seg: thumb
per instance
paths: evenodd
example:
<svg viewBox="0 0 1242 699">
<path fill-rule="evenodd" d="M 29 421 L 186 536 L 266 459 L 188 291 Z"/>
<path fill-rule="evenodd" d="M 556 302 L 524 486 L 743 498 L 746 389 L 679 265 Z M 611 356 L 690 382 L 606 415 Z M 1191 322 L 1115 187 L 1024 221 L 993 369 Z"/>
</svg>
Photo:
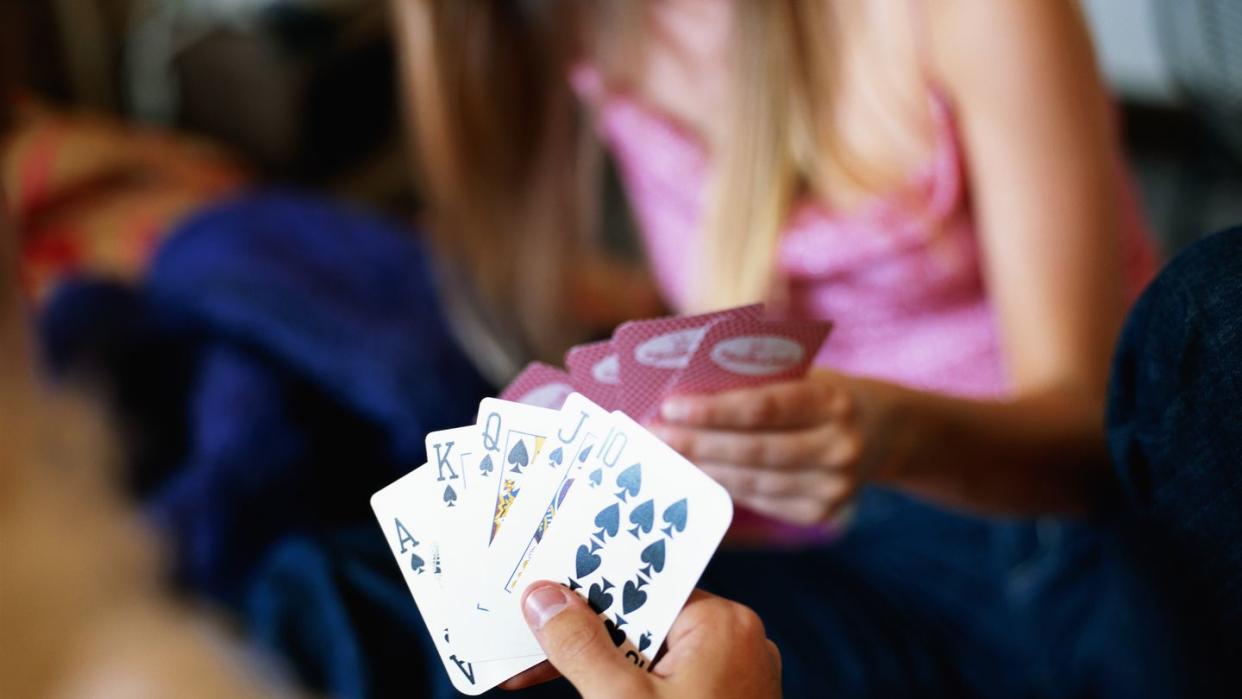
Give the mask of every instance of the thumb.
<svg viewBox="0 0 1242 699">
<path fill-rule="evenodd" d="M 549 662 L 587 699 L 645 696 L 649 693 L 648 678 L 644 672 L 621 655 L 607 633 L 602 621 L 581 597 L 561 585 L 547 581 L 538 581 L 528 587 L 522 600 L 525 619 L 548 657 Z"/>
</svg>

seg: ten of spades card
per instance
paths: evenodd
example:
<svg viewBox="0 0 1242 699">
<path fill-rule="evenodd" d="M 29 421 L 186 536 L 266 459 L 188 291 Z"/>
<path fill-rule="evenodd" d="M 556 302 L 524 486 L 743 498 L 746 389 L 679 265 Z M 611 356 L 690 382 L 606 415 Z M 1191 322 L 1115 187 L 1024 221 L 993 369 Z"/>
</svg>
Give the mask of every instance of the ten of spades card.
<svg viewBox="0 0 1242 699">
<path fill-rule="evenodd" d="M 601 617 L 618 650 L 636 663 L 647 668 L 730 524 L 733 508 L 727 491 L 623 413 L 613 412 L 611 428 L 582 469 L 587 477 L 568 492 L 522 576 L 522 587 L 541 578 L 563 583 L 587 599 Z M 498 609 L 488 631 L 505 655 L 479 654 L 478 658 L 526 656 L 541 650 L 523 620 L 517 595 Z"/>
</svg>

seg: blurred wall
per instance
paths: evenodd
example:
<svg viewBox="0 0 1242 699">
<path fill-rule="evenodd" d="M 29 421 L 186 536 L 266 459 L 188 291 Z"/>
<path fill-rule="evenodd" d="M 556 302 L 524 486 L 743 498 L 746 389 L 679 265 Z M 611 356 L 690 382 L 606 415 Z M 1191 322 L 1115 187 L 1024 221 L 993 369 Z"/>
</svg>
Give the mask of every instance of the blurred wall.
<svg viewBox="0 0 1242 699">
<path fill-rule="evenodd" d="M 1128 101 L 1171 105 L 1178 101 L 1177 92 L 1160 46 L 1156 28 L 1157 18 L 1153 1 L 1178 2 L 1183 0 L 1081 0 L 1093 36 L 1100 65 L 1108 82 L 1121 97 Z"/>
</svg>

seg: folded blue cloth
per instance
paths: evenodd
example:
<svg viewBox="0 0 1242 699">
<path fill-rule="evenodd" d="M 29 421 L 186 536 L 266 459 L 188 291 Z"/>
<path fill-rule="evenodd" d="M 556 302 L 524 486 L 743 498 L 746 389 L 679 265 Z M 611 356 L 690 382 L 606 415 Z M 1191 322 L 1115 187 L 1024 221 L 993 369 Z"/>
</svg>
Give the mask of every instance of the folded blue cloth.
<svg viewBox="0 0 1242 699">
<path fill-rule="evenodd" d="M 182 224 L 158 253 L 143 284 L 135 291 L 107 282 L 86 280 L 69 283 L 52 298 L 40 322 L 49 363 L 62 372 L 90 371 L 112 388 L 128 444 L 142 459 L 131 480 L 173 545 L 180 580 L 229 603 L 238 603 L 256 564 L 273 542 L 288 534 L 369 520 L 369 494 L 424 462 L 423 437 L 429 431 L 472 422 L 479 398 L 492 392 L 450 334 L 436 297 L 427 255 L 415 231 L 373 215 L 286 192 L 255 192 L 208 209 Z"/>
</svg>

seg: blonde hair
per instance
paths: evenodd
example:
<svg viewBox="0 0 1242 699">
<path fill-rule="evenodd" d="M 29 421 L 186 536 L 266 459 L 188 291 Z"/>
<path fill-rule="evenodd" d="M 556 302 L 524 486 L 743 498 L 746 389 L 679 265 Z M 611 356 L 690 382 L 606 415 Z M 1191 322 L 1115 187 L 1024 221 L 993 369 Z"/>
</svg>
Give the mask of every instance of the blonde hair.
<svg viewBox="0 0 1242 699">
<path fill-rule="evenodd" d="M 494 2 L 487 0 L 394 0 L 417 160 L 432 216 L 429 233 L 452 267 L 451 283 L 470 278 L 468 295 L 496 333 L 520 340 L 529 354 L 554 358 L 566 341 L 566 261 L 594 251 L 599 156 L 588 122 L 567 86 L 572 62 L 586 59 L 598 64 L 609 85 L 622 87 L 633 78 L 642 59 L 648 4 L 645 0 Z M 714 174 L 691 303 L 696 311 L 749 302 L 773 295 L 776 240 L 795 197 L 804 191 L 826 192 L 828 172 L 866 186 L 876 177 L 834 132 L 831 108 L 836 82 L 837 18 L 830 0 L 768 0 L 735 3 L 732 44 L 734 86 L 727 141 L 713 154 Z"/>
</svg>

